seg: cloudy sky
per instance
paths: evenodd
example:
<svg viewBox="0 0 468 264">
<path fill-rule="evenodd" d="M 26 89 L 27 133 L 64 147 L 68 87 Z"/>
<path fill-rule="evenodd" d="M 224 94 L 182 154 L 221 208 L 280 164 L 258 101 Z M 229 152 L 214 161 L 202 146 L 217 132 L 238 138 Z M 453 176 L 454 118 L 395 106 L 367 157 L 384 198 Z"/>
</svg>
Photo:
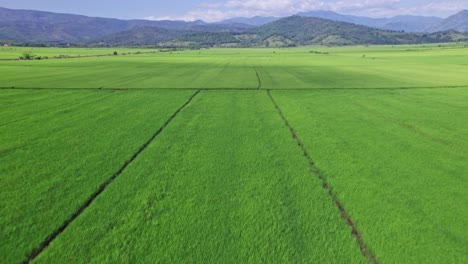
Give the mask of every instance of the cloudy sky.
<svg viewBox="0 0 468 264">
<path fill-rule="evenodd" d="M 305 11 L 318 10 L 330 10 L 342 13 L 375 17 L 384 17 L 409 14 L 416 15 L 438 16 L 445 17 L 453 14 L 463 9 L 468 9 L 468 0 L 132 0 L 75 0 L 71 1 L 57 0 L 0 0 L 0 7 L 23 9 L 29 9 L 80 14 L 92 16 L 110 17 L 128 19 L 138 18 L 155 19 L 170 19 L 193 20 L 200 19 L 210 22 L 234 17 L 269 16 L 285 16 Z"/>
</svg>

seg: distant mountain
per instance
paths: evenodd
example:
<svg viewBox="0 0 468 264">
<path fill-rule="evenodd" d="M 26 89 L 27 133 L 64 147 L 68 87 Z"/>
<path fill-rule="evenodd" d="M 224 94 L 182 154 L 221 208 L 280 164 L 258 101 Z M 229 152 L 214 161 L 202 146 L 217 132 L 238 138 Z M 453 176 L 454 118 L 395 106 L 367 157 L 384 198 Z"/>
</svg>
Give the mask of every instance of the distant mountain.
<svg viewBox="0 0 468 264">
<path fill-rule="evenodd" d="M 93 41 L 108 45 L 152 45 L 159 44 L 163 46 L 186 46 L 205 47 L 229 45 L 244 47 L 258 47 L 262 46 L 281 47 L 317 44 L 328 45 L 386 44 L 406 44 L 423 42 L 422 35 L 377 29 L 355 24 L 311 17 L 292 16 L 275 21 L 262 26 L 242 31 L 219 31 L 214 24 L 187 28 L 182 30 L 171 30 L 148 27 L 137 27 L 131 30 L 112 34 Z M 429 37 L 423 41 L 434 42 Z"/>
<path fill-rule="evenodd" d="M 372 24 L 373 27 L 377 24 L 373 18 L 355 16 L 351 15 L 345 15 L 341 14 L 331 11 L 319 10 L 314 11 L 304 12 L 303 12 L 296 14 L 297 16 L 308 17 L 313 17 L 326 19 L 336 21 L 345 22 L 364 25 L 368 25 Z"/>
<path fill-rule="evenodd" d="M 256 16 L 254 17 L 249 17 L 251 18 L 244 17 L 240 17 L 228 19 L 216 23 L 222 24 L 239 23 L 246 24 L 254 26 L 259 26 L 273 22 L 278 20 L 282 18 L 280 17 L 266 17 Z"/>
<path fill-rule="evenodd" d="M 214 24 L 195 25 L 191 25 L 184 27 L 178 29 L 193 32 L 241 32 L 245 31 L 249 29 L 255 28 L 255 26 L 247 24 L 239 23 L 225 23 L 221 24 L 213 23 Z"/>
<path fill-rule="evenodd" d="M 241 43 L 240 39 L 236 38 L 237 34 L 230 32 L 199 32 L 197 33 L 185 34 L 175 39 L 171 42 L 162 43 L 162 46 L 174 46 L 180 45 L 177 43 L 184 43 L 194 47 L 211 47 L 221 45 L 234 45 L 236 48 Z"/>
<path fill-rule="evenodd" d="M 158 45 L 164 47 L 180 46 L 185 47 L 209 47 L 213 46 L 260 47 L 264 46 L 281 47 L 316 44 L 329 45 L 388 44 L 402 44 L 444 42 L 467 40 L 466 35 L 449 29 L 454 28 L 461 31 L 466 30 L 467 10 L 440 22 L 438 18 L 425 17 L 401 16 L 385 19 L 378 19 L 344 15 L 328 11 L 315 11 L 281 19 L 272 17 L 237 18 L 215 23 L 206 23 L 200 20 L 191 22 L 179 21 L 120 20 L 116 19 L 89 17 L 85 16 L 26 10 L 16 10 L 0 8 L 0 39 L 8 41 L 51 43 L 72 43 L 82 45 L 124 46 L 147 45 Z M 431 23 L 437 20 L 433 30 L 445 30 L 431 34 L 401 32 L 401 28 L 419 31 L 423 24 Z M 361 24 L 368 24 L 374 27 L 369 27 Z"/>
<path fill-rule="evenodd" d="M 91 17 L 80 15 L 55 13 L 42 11 L 9 9 L 0 7 L 0 22 L 16 22 L 20 21 L 25 22 L 36 22 L 53 24 L 58 25 L 69 25 L 73 23 L 82 26 L 94 26 L 100 28 L 99 26 L 108 28 L 106 30 L 118 30 L 129 29 L 138 26 L 154 26 L 169 29 L 175 29 L 182 28 L 187 26 L 206 25 L 202 20 L 198 20 L 189 22 L 185 21 L 179 21 L 163 20 L 157 21 L 137 19 L 133 20 L 125 20 L 109 18 Z"/>
<path fill-rule="evenodd" d="M 87 41 L 87 43 L 92 43 L 107 46 L 124 46 L 147 45 L 155 45 L 162 42 L 172 41 L 189 42 L 194 42 L 198 45 L 207 46 L 213 45 L 223 40 L 238 42 L 237 40 L 233 39 L 232 34 L 241 32 L 254 27 L 246 24 L 227 24 L 223 25 L 211 24 L 205 25 L 189 26 L 179 29 L 167 29 L 156 27 L 151 27 L 145 26 L 141 27 L 137 26 L 129 30 L 115 33 Z"/>
<path fill-rule="evenodd" d="M 381 19 L 383 22 L 382 26 L 376 26 L 379 28 L 391 30 L 411 32 L 426 32 L 427 26 L 442 21 L 442 18 L 436 17 L 414 16 L 407 15 L 405 16 L 397 16 L 390 18 L 385 19 Z M 367 25 L 370 26 L 372 25 Z"/>
<path fill-rule="evenodd" d="M 254 37 L 249 40 L 252 43 L 263 43 L 267 46 L 283 46 L 306 45 L 318 44 L 325 45 L 351 45 L 374 44 L 409 44 L 458 41 L 463 40 L 468 40 L 468 35 L 455 32 L 442 32 L 434 34 L 410 33 L 377 29 L 345 22 L 340 22 L 319 18 L 311 17 L 291 16 L 248 31 L 246 31 Z"/>
<path fill-rule="evenodd" d="M 390 30 L 412 32 L 425 32 L 431 24 L 432 25 L 440 22 L 444 19 L 437 17 L 413 16 L 397 16 L 389 18 L 373 18 L 358 16 L 340 14 L 332 11 L 316 10 L 317 11 L 303 12 L 296 14 L 297 16 L 321 18 L 336 21 L 345 22 L 377 28 Z M 248 24 L 256 26 L 260 26 L 282 19 L 279 17 L 265 17 L 255 16 L 257 17 L 247 18 L 243 17 L 228 19 L 218 23 L 234 22 Z"/>
<path fill-rule="evenodd" d="M 318 10 L 320 11 L 315 11 L 299 13 L 296 15 L 306 17 L 314 17 L 350 23 L 383 29 L 393 30 L 397 31 L 416 32 L 424 32 L 428 26 L 439 22 L 444 19 L 436 17 L 412 16 L 397 16 L 389 18 L 373 18 L 349 15 L 345 15 L 330 11 Z"/>
<path fill-rule="evenodd" d="M 176 38 L 182 35 L 188 33 L 180 30 L 172 30 L 161 28 L 155 27 L 141 26 L 143 27 L 137 26 L 130 30 L 111 34 L 98 38 L 89 41 L 89 43 L 94 43 L 107 46 L 127 46 L 150 45 L 155 45 L 161 42 L 168 41 Z"/>
<path fill-rule="evenodd" d="M 164 20 L 160 21 L 140 20 L 124 20 L 104 18 L 99 18 L 68 14 L 60 14 L 40 11 L 22 10 L 16 10 L 0 8 L 0 40 L 11 40 L 27 42 L 84 42 L 88 41 L 99 42 L 113 42 L 121 44 L 153 43 L 157 40 L 163 41 L 170 37 L 175 37 L 185 34 L 196 32 L 240 32 L 255 27 L 251 25 L 233 22 L 218 24 L 209 24 L 200 20 L 189 22 Z M 152 33 L 159 36 L 151 36 Z M 126 36 L 130 39 L 125 40 Z M 149 29 L 153 27 L 156 29 Z"/>
<path fill-rule="evenodd" d="M 441 21 L 427 28 L 428 32 L 433 32 L 449 30 L 456 30 L 460 32 L 468 32 L 468 10 L 464 10 L 460 12 Z"/>
<path fill-rule="evenodd" d="M 123 31 L 129 30 L 137 26 L 149 26 L 170 29 L 180 29 L 192 26 L 201 26 L 207 24 L 200 20 L 192 22 L 175 21 L 123 20 L 115 19 L 90 17 L 78 15 L 66 14 L 60 14 L 48 12 L 27 10 L 16 10 L 0 8 L 0 39 L 7 40 L 30 41 L 43 41 L 48 42 L 52 41 L 63 42 L 73 42 L 87 40 Z"/>
<path fill-rule="evenodd" d="M 23 42 L 53 42 L 66 40 L 69 41 L 74 41 L 78 40 L 74 35 L 65 32 L 58 27 L 52 24 L 48 23 L 41 23 L 31 22 L 17 21 L 15 22 L 0 22 L 0 40 L 11 40 Z"/>
</svg>

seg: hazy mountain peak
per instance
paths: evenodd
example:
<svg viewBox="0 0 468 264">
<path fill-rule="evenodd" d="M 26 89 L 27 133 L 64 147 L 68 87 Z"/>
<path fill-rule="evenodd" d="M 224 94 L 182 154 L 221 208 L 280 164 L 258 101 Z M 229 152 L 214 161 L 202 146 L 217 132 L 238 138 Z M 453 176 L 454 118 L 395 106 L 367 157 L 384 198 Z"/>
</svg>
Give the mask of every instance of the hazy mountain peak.
<svg viewBox="0 0 468 264">
<path fill-rule="evenodd" d="M 461 32 L 468 32 L 468 10 L 463 10 L 437 23 L 434 23 L 432 26 L 428 27 L 427 31 L 433 32 L 440 31 L 455 30 Z"/>
<path fill-rule="evenodd" d="M 424 31 L 428 26 L 441 21 L 443 18 L 434 17 L 430 17 L 407 15 L 402 15 L 389 18 L 374 18 L 351 15 L 340 14 L 332 11 L 316 10 L 317 11 L 303 12 L 297 15 L 308 17 L 316 17 L 338 21 L 352 23 L 371 27 L 397 31 L 420 32 Z"/>
<path fill-rule="evenodd" d="M 277 17 L 271 17 L 273 16 L 265 17 L 259 16 L 255 16 L 253 17 L 239 17 L 227 19 L 217 23 L 223 23 L 221 24 L 230 23 L 239 23 L 246 24 L 254 26 L 259 26 L 270 23 L 279 19 L 281 18 Z"/>
</svg>

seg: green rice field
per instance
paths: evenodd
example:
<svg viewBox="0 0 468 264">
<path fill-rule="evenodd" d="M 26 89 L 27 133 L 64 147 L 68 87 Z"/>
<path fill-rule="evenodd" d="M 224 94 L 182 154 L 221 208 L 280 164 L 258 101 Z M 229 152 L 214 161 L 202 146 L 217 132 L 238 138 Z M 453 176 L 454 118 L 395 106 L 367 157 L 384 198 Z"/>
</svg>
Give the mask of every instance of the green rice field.
<svg viewBox="0 0 468 264">
<path fill-rule="evenodd" d="M 0 263 L 468 263 L 468 234 L 465 228 L 468 216 L 468 47 L 463 43 L 419 46 L 306 47 L 289 49 L 208 49 L 97 57 L 24 61 L 0 60 Z M 38 48 L 36 54 L 103 55 L 111 50 Z M 0 59 L 20 56 L 22 48 L 0 48 Z M 131 53 L 138 50 L 120 49 Z"/>
<path fill-rule="evenodd" d="M 119 48 L 76 48 L 72 47 L 66 48 L 57 48 L 35 47 L 16 47 L 10 46 L 6 47 L 0 46 L 0 60 L 14 60 L 22 57 L 25 52 L 29 53 L 35 56 L 46 57 L 50 59 L 57 57 L 75 57 L 98 56 L 108 56 L 113 55 L 114 51 L 121 55 L 125 54 L 146 53 L 152 53 L 158 51 L 154 49 L 141 49 Z"/>
</svg>

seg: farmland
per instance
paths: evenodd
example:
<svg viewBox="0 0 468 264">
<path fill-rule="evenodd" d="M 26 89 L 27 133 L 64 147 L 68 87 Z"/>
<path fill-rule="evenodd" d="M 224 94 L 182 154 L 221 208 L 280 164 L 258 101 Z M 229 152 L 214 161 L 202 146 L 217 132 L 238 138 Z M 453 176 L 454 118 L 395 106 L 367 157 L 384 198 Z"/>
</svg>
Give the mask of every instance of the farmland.
<svg viewBox="0 0 468 264">
<path fill-rule="evenodd" d="M 464 89 L 447 90 L 418 90 L 388 91 L 383 93 L 355 92 L 342 92 L 332 95 L 321 92 L 273 92 L 284 113 L 307 149 L 313 150 L 316 164 L 344 204 L 380 260 L 386 263 L 416 262 L 461 263 L 466 259 L 466 250 L 456 245 L 467 245 L 464 217 L 468 215 L 466 191 L 468 144 L 466 133 L 468 129 L 468 91 Z"/>
<path fill-rule="evenodd" d="M 465 227 L 468 216 L 468 150 L 468 50 L 463 43 L 419 46 L 381 46 L 337 48 L 311 47 L 288 49 L 212 49 L 69 59 L 22 61 L 0 61 L 0 213 L 2 263 L 32 262 L 37 263 L 88 262 L 93 263 L 138 262 L 176 263 L 183 262 L 241 263 L 466 263 L 468 243 Z M 96 55 L 98 51 L 72 49 L 69 53 Z M 36 53 L 59 54 L 64 50 L 43 48 Z M 0 58 L 9 58 L 14 54 L 2 48 Z"/>
<path fill-rule="evenodd" d="M 98 56 L 106 56 L 113 55 L 115 51 L 119 54 L 149 53 L 156 52 L 156 50 L 148 49 L 140 49 L 118 48 L 63 48 L 29 47 L 0 47 L 0 60 L 13 60 L 23 56 L 24 53 L 29 53 L 35 56 L 39 56 L 42 58 L 48 57 L 46 58 L 52 59 L 55 57 L 75 57 Z"/>
<path fill-rule="evenodd" d="M 170 52 L 160 52 L 156 54 L 149 54 L 63 60 L 23 61 L 0 61 L 0 87 L 39 88 L 95 88 L 122 89 L 141 88 L 240 89 L 256 89 L 259 85 L 255 72 L 261 76 L 262 89 L 356 88 L 385 88 L 463 86 L 468 83 L 466 52 L 466 47 L 446 43 L 447 47 L 428 46 L 378 47 L 328 48 L 317 47 L 290 49 L 222 49 Z"/>
</svg>

